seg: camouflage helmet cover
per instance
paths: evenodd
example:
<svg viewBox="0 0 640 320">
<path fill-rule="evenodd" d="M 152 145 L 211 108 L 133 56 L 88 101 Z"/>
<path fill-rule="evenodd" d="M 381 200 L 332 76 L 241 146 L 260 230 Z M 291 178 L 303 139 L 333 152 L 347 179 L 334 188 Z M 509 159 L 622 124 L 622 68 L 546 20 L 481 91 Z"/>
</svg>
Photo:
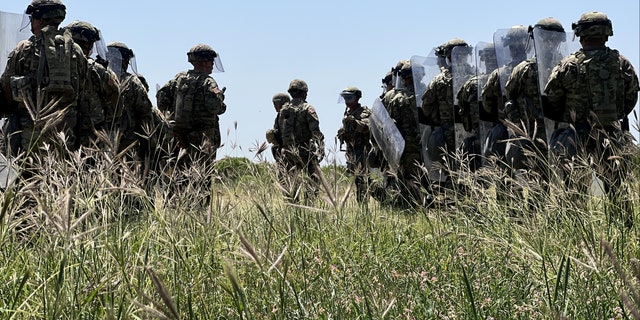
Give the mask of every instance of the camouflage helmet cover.
<svg viewBox="0 0 640 320">
<path fill-rule="evenodd" d="M 413 76 L 411 66 L 411 62 L 408 60 L 404 60 L 404 62 L 398 71 L 398 75 L 403 78 L 408 78 L 409 76 Z"/>
<path fill-rule="evenodd" d="M 580 37 L 591 36 L 613 36 L 612 24 L 607 15 L 601 12 L 594 12 L 596 11 L 582 14 L 578 22 L 572 23 L 572 28 L 576 36 Z"/>
<path fill-rule="evenodd" d="M 128 48 L 129 47 L 125 44 L 120 42 L 111 42 L 106 46 L 115 48 L 119 50 L 121 54 L 123 59 L 127 60 L 135 56 L 132 50 Z"/>
<path fill-rule="evenodd" d="M 100 40 L 99 30 L 89 23 L 90 22 L 76 20 L 68 24 L 66 28 L 71 32 L 74 41 L 84 41 L 92 43 L 96 41 Z"/>
<path fill-rule="evenodd" d="M 446 57 L 451 55 L 453 48 L 460 46 L 466 47 L 469 49 L 467 53 L 471 53 L 472 48 L 463 40 L 458 38 L 453 38 L 440 46 L 441 51 L 441 55 Z"/>
<path fill-rule="evenodd" d="M 211 46 L 204 44 L 197 44 L 190 49 L 187 54 L 189 62 L 204 61 L 213 61 L 217 56 L 217 54 Z"/>
<path fill-rule="evenodd" d="M 290 97 L 288 94 L 284 93 L 276 93 L 272 98 L 272 102 L 275 104 L 283 104 L 290 101 Z"/>
<path fill-rule="evenodd" d="M 56 19 L 58 23 L 65 19 L 66 13 L 66 6 L 59 0 L 33 0 L 28 6 L 26 10 L 25 9 L 25 14 L 30 15 L 36 18 L 49 19 Z"/>
<path fill-rule="evenodd" d="M 396 65 L 396 66 L 391 69 L 392 74 L 397 74 L 402 68 L 405 64 L 409 63 L 409 60 L 406 60 L 402 59 L 404 60 L 399 60 Z"/>
<path fill-rule="evenodd" d="M 349 86 L 347 87 L 339 94 L 343 97 L 354 96 L 357 98 L 361 98 L 362 94 L 361 90 L 354 86 Z"/>
<path fill-rule="evenodd" d="M 544 18 L 539 20 L 534 26 L 529 26 L 528 31 L 531 38 L 533 38 L 534 34 L 533 30 L 537 28 L 548 31 L 554 31 L 553 34 L 557 34 L 557 37 L 554 36 L 553 39 L 548 39 L 558 42 L 563 42 L 566 40 L 565 31 L 560 21 L 552 17 L 547 17 L 549 18 Z"/>
<path fill-rule="evenodd" d="M 308 92 L 308 87 L 306 82 L 302 80 L 298 79 L 295 79 L 290 82 L 290 83 L 288 91 L 290 92 L 293 91 L 299 91 Z"/>
<path fill-rule="evenodd" d="M 518 25 L 510 28 L 502 39 L 503 44 L 506 48 L 506 46 L 525 46 L 527 42 L 529 36 L 528 32 L 528 28 L 522 25 Z"/>
</svg>

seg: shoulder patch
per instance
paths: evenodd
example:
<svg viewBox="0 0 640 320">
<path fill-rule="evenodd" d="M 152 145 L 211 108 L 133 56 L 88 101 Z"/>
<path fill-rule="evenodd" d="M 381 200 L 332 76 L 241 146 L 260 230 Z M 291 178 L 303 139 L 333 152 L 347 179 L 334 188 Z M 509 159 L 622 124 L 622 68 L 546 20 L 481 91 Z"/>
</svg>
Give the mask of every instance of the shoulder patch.
<svg viewBox="0 0 640 320">
<path fill-rule="evenodd" d="M 315 114 L 316 112 L 314 108 L 310 106 L 308 109 L 310 113 Z"/>
<path fill-rule="evenodd" d="M 215 93 L 213 94 L 218 94 L 222 93 L 221 89 L 220 91 L 218 87 L 212 87 L 211 90 L 211 92 Z"/>
</svg>

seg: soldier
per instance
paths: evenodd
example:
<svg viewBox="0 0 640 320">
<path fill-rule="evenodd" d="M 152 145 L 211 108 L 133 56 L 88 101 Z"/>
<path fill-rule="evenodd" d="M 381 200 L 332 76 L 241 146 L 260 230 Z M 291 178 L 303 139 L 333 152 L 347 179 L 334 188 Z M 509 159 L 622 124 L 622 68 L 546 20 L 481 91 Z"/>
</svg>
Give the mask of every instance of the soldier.
<svg viewBox="0 0 640 320">
<path fill-rule="evenodd" d="M 383 98 L 386 93 L 394 88 L 394 85 L 392 79 L 393 79 L 393 75 L 392 71 L 388 71 L 390 72 L 387 72 L 384 78 L 382 78 L 382 87 L 383 91 L 381 95 L 380 94 L 380 99 L 384 99 Z"/>
<path fill-rule="evenodd" d="M 369 126 L 369 117 L 371 113 L 369 108 L 358 103 L 363 93 L 356 87 L 351 86 L 344 89 L 340 94 L 341 99 L 344 100 L 346 107 L 342 121 L 342 126 L 339 130 L 337 136 L 340 142 L 340 146 L 346 143 L 346 151 L 347 171 L 351 174 L 355 176 L 355 180 L 357 197 L 356 198 L 358 202 L 362 203 L 366 202 L 369 177 L 366 162 L 366 158 L 371 147 L 369 140 L 370 133 Z"/>
<path fill-rule="evenodd" d="M 401 67 L 397 68 L 397 75 L 401 83 L 396 86 L 395 93 L 389 102 L 387 108 L 388 113 L 403 137 L 405 142 L 405 146 L 399 161 L 399 166 L 396 178 L 391 175 L 387 172 L 388 178 L 388 186 L 390 186 L 391 192 L 396 192 L 399 194 L 392 194 L 390 199 L 395 205 L 406 206 L 425 205 L 421 195 L 422 173 L 421 167 L 422 161 L 420 138 L 420 131 L 418 125 L 418 115 L 415 95 L 414 90 L 412 66 L 409 61 L 404 60 Z"/>
<path fill-rule="evenodd" d="M 607 15 L 601 12 L 588 12 L 581 15 L 579 20 L 571 25 L 576 37 L 580 39 L 581 49 L 565 58 L 553 70 L 545 87 L 546 98 L 543 104 L 545 115 L 553 120 L 568 122 L 575 128 L 575 139 L 579 156 L 597 164 L 596 171 L 603 181 L 604 189 L 612 205 L 607 206 L 622 216 L 627 227 L 631 227 L 633 220 L 633 212 L 629 199 L 624 199 L 626 192 L 621 185 L 629 170 L 627 152 L 631 144 L 631 138 L 621 125 L 623 121 L 633 109 L 638 99 L 639 84 L 637 74 L 628 59 L 615 50 L 605 46 L 609 36 L 613 35 L 612 24 Z M 585 191 L 587 185 L 578 187 Z M 579 178 L 582 183 L 590 180 Z M 570 181 L 575 179 L 566 178 Z"/>
<path fill-rule="evenodd" d="M 476 46 L 477 69 L 477 74 L 466 81 L 458 92 L 457 95 L 459 105 L 458 110 L 463 125 L 466 131 L 470 133 L 471 138 L 463 143 L 463 150 L 469 155 L 470 159 L 469 167 L 472 172 L 476 170 L 482 165 L 482 143 L 488 130 L 488 122 L 484 114 L 480 112 L 483 110 L 480 104 L 480 90 L 486 81 L 490 73 L 494 70 L 498 68 L 495 51 L 493 43 L 481 43 Z"/>
<path fill-rule="evenodd" d="M 431 80 L 427 87 L 425 92 L 421 98 L 421 109 L 427 124 L 436 127 L 430 136 L 430 141 L 434 141 L 438 137 L 443 137 L 445 140 L 437 143 L 430 143 L 429 148 L 430 161 L 438 161 L 445 168 L 447 163 L 452 163 L 453 158 L 445 159 L 444 155 L 448 153 L 452 153 L 456 151 L 455 127 L 454 123 L 459 121 L 457 117 L 458 112 L 456 107 L 454 107 L 454 92 L 452 68 L 452 54 L 455 48 L 462 47 L 468 56 L 471 52 L 471 48 L 464 40 L 460 39 L 454 38 L 440 46 L 441 50 L 437 50 L 440 56 L 446 59 L 447 66 L 440 69 L 441 73 Z M 469 65 L 465 65 L 468 70 L 462 72 L 470 75 L 473 71 Z M 447 183 L 450 183 L 450 178 L 446 176 Z"/>
<path fill-rule="evenodd" d="M 147 154 L 148 148 L 148 140 L 142 137 L 149 136 L 145 129 L 150 127 L 152 123 L 152 105 L 143 84 L 139 79 L 135 67 L 134 53 L 126 44 L 119 42 L 112 42 L 107 45 L 109 58 L 109 66 L 115 73 L 119 80 L 119 93 L 118 102 L 113 113 L 109 113 L 105 114 L 105 128 L 111 132 L 119 132 L 121 135 L 116 148 L 119 153 L 132 145 L 137 142 L 135 158 L 139 160 L 144 159 Z M 127 70 L 130 69 L 132 73 Z"/>
<path fill-rule="evenodd" d="M 187 53 L 188 61 L 193 65 L 194 69 L 179 73 L 156 93 L 158 107 L 161 111 L 169 113 L 168 119 L 173 119 L 172 132 L 177 141 L 180 148 L 187 150 L 192 157 L 203 151 L 208 160 L 215 160 L 217 150 L 221 144 L 221 137 L 219 125 L 219 115 L 223 114 L 226 110 L 225 98 L 224 94 L 225 88 L 220 89 L 215 80 L 209 75 L 214 71 L 224 72 L 219 56 L 210 45 L 199 44 L 192 47 Z"/>
<path fill-rule="evenodd" d="M 318 195 L 317 187 L 319 180 L 319 176 L 317 170 L 319 170 L 319 163 L 324 157 L 324 135 L 320 130 L 318 117 L 315 110 L 306 100 L 308 89 L 307 83 L 299 79 L 295 79 L 290 82 L 288 92 L 291 96 L 292 100 L 284 105 L 279 113 L 278 124 L 282 139 L 282 149 L 283 163 L 287 172 L 295 178 L 298 170 L 304 170 L 312 181 L 311 185 L 307 185 L 306 195 L 308 200 Z"/>
<path fill-rule="evenodd" d="M 487 119 L 493 119 L 494 125 L 487 138 L 487 146 L 485 146 L 485 158 L 498 162 L 498 164 L 504 164 L 506 160 L 505 150 L 507 145 L 503 141 L 508 138 L 508 133 L 506 127 L 501 121 L 505 119 L 503 107 L 506 98 L 504 92 L 504 86 L 514 67 L 527 58 L 527 49 L 528 29 L 520 24 L 512 27 L 505 31 L 499 30 L 494 34 L 494 41 L 497 59 L 500 67 L 492 72 L 483 87 L 481 92 L 482 98 L 483 114 L 485 114 Z M 505 49 L 509 52 L 506 54 L 502 54 Z"/>
<path fill-rule="evenodd" d="M 89 23 L 84 21 L 74 21 L 65 27 L 71 32 L 74 42 L 80 46 L 88 61 L 88 72 L 85 88 L 80 94 L 78 105 L 78 128 L 77 132 L 79 145 L 89 146 L 91 141 L 95 139 L 94 130 L 99 129 L 104 125 L 105 115 L 105 110 L 109 113 L 113 113 L 118 97 L 118 81 L 116 75 L 111 71 L 106 68 L 107 63 L 106 58 L 106 47 L 102 38 L 99 30 Z M 96 59 L 91 58 L 92 50 L 95 46 L 98 50 Z"/>
<path fill-rule="evenodd" d="M 290 96 L 286 93 L 277 93 L 272 97 L 272 101 L 274 108 L 276 112 L 276 116 L 273 128 L 268 130 L 266 133 L 266 138 L 268 142 L 272 144 L 271 150 L 274 159 L 278 164 L 281 160 L 281 156 L 282 138 L 278 127 L 279 117 L 279 113 L 283 105 L 287 103 L 291 100 Z"/>
<path fill-rule="evenodd" d="M 507 156 L 508 162 L 513 170 L 530 169 L 539 174 L 544 181 L 548 180 L 547 138 L 546 129 L 540 96 L 540 91 L 538 81 L 538 68 L 537 64 L 538 58 L 534 56 L 521 62 L 514 67 L 505 85 L 505 92 L 507 101 L 504 107 L 504 120 L 511 122 L 516 129 L 510 129 L 510 136 L 513 140 L 513 144 Z M 558 37 L 552 40 L 557 41 L 556 48 L 560 41 L 564 41 L 566 38 L 563 26 L 556 18 L 545 18 L 538 21 L 534 26 L 529 28 L 529 36 L 533 39 L 534 29 L 540 29 L 558 32 Z"/>
<path fill-rule="evenodd" d="M 9 56 L 6 68 L 0 79 L 0 83 L 7 101 L 13 101 L 12 112 L 16 123 L 13 127 L 21 131 L 19 149 L 28 152 L 37 152 L 41 141 L 47 138 L 53 140 L 57 132 L 64 132 L 66 138 L 65 145 L 70 150 L 75 150 L 78 94 L 84 90 L 84 84 L 87 71 L 87 61 L 80 47 L 74 43 L 70 32 L 58 28 L 66 15 L 66 6 L 59 0 L 33 0 L 25 12 L 29 17 L 33 35 L 27 40 L 21 41 Z"/>
</svg>

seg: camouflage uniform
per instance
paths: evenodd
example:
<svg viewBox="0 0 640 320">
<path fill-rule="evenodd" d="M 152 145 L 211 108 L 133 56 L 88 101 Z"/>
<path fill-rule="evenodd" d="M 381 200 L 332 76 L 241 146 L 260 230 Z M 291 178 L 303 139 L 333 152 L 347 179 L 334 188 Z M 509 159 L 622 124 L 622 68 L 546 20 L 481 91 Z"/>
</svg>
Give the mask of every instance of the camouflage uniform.
<svg viewBox="0 0 640 320">
<path fill-rule="evenodd" d="M 43 27 L 40 34 L 31 36 L 28 40 L 21 41 L 9 55 L 6 68 L 0 79 L 6 101 L 12 101 L 10 124 L 14 132 L 21 130 L 18 148 L 24 151 L 35 152 L 44 138 L 55 140 L 54 133 L 64 131 L 66 139 L 66 147 L 70 150 L 74 150 L 76 145 L 76 134 L 78 94 L 84 90 L 87 67 L 87 61 L 80 47 L 74 43 L 69 32 L 57 27 L 66 15 L 66 7 L 58 0 L 47 1 L 41 0 L 34 0 L 25 13 L 31 15 L 32 19 L 44 19 L 49 24 Z M 44 132 L 45 122 L 42 118 L 59 111 L 63 112 L 62 120 Z M 44 109 L 46 105 L 59 98 L 61 99 L 52 110 L 44 114 L 40 111 L 35 114 L 35 122 L 28 110 L 38 108 Z M 39 90 L 44 96 L 42 102 L 37 100 Z"/>
<path fill-rule="evenodd" d="M 434 131 L 441 130 L 444 137 L 444 148 L 447 153 L 455 152 L 455 128 L 454 123 L 459 122 L 458 115 L 458 109 L 454 107 L 453 76 L 451 66 L 441 68 L 441 73 L 430 81 L 425 92 L 422 97 L 421 106 L 422 112 L 428 124 L 434 126 Z M 454 48 L 460 46 L 468 47 L 467 43 L 460 39 L 453 39 L 440 46 L 441 50 L 437 50 L 441 55 L 451 61 L 451 55 Z M 446 161 L 441 156 L 437 160 L 444 166 Z M 473 70 L 467 70 L 466 74 L 471 74 Z"/>
<path fill-rule="evenodd" d="M 113 113 L 118 99 L 118 83 L 117 76 L 103 65 L 105 57 L 98 56 L 99 62 L 88 56 L 88 71 L 85 89 L 80 94 L 78 101 L 78 145 L 89 146 L 91 140 L 95 139 L 94 130 L 99 129 L 104 125 L 105 117 L 105 109 L 109 113 Z M 81 21 L 74 21 L 65 27 L 70 31 L 75 42 L 80 45 L 86 55 L 88 55 L 95 42 L 101 40 L 99 34 L 99 30 L 87 22 Z"/>
<path fill-rule="evenodd" d="M 308 197 L 317 195 L 317 185 L 319 181 L 319 177 L 316 171 L 319 163 L 324 156 L 324 135 L 320 130 L 318 117 L 315 110 L 310 104 L 305 101 L 306 95 L 308 89 L 307 85 L 303 80 L 295 79 L 290 83 L 289 92 L 292 96 L 292 100 L 284 105 L 279 113 L 278 120 L 278 126 L 282 139 L 282 155 L 285 168 L 288 172 L 299 170 L 305 170 L 313 182 L 307 192 Z"/>
<path fill-rule="evenodd" d="M 172 131 L 180 147 L 186 149 L 193 155 L 199 151 L 200 146 L 204 146 L 210 160 L 216 159 L 216 150 L 221 146 L 221 138 L 219 124 L 219 116 L 225 112 L 227 107 L 224 101 L 224 93 L 213 78 L 206 72 L 194 69 L 186 72 L 182 72 L 177 75 L 158 91 L 157 96 L 159 109 L 171 113 L 170 118 L 174 120 Z M 213 61 L 217 55 L 210 46 L 200 44 L 191 48 L 188 54 L 189 62 Z"/>
<path fill-rule="evenodd" d="M 147 143 L 143 137 L 148 135 L 145 132 L 145 126 L 150 126 L 152 122 L 152 104 L 142 83 L 135 74 L 125 73 L 120 79 L 120 93 L 115 113 L 112 118 L 106 116 L 107 126 L 115 125 L 115 127 L 120 129 L 122 134 L 119 144 L 119 151 L 123 150 L 133 143 L 137 142 L 141 143 L 138 149 L 140 159 L 146 155 Z"/>
<path fill-rule="evenodd" d="M 502 90 L 501 81 L 508 79 L 515 67 L 522 61 L 526 59 L 526 54 L 525 50 L 528 37 L 527 28 L 523 26 L 515 26 L 510 28 L 503 40 L 503 45 L 509 48 L 511 59 L 509 63 L 493 71 L 489 76 L 481 92 L 484 113 L 494 120 L 495 124 L 489 134 L 486 158 L 491 158 L 500 162 L 500 164 L 504 164 L 506 159 L 505 149 L 507 144 L 501 141 L 510 138 L 507 129 L 503 122 L 507 117 L 504 108 L 506 97 Z"/>
<path fill-rule="evenodd" d="M 605 47 L 609 36 L 613 35 L 611 22 L 604 13 L 592 12 L 583 14 L 578 22 L 572 25 L 576 35 L 580 38 L 583 48 L 565 58 L 553 70 L 545 87 L 548 103 L 545 107 L 545 114 L 558 120 L 568 122 L 573 125 L 576 131 L 576 141 L 579 156 L 588 157 L 597 164 L 596 172 L 603 180 L 605 191 L 613 202 L 618 202 L 625 194 L 619 187 L 628 173 L 628 160 L 627 154 L 631 139 L 628 132 L 622 129 L 621 122 L 633 109 L 638 99 L 639 83 L 637 74 L 629 61 L 616 50 Z M 615 204 L 627 211 L 632 210 L 624 205 Z M 626 223 L 631 223 L 631 214 L 628 214 Z"/>
<path fill-rule="evenodd" d="M 471 138 L 467 139 L 468 141 L 463 142 L 463 151 L 469 155 L 471 161 L 469 167 L 471 171 L 476 171 L 480 166 L 481 144 L 480 140 L 484 137 L 481 137 L 479 127 L 480 120 L 479 115 L 480 107 L 478 99 L 478 84 L 481 77 L 487 77 L 487 75 L 475 75 L 468 79 L 462 86 L 457 95 L 459 105 L 458 110 L 460 118 L 465 130 L 469 133 Z"/>
<path fill-rule="evenodd" d="M 345 155 L 347 163 L 347 168 L 348 172 L 354 175 L 357 192 L 357 200 L 361 202 L 365 201 L 367 193 L 368 183 L 368 172 L 366 162 L 367 155 L 371 148 L 370 140 L 369 119 L 371 112 L 369 108 L 356 102 L 353 107 L 348 106 L 344 114 L 342 121 L 342 126 L 339 130 L 337 136 L 341 144 L 346 144 L 346 151 Z M 347 96 L 354 96 L 358 100 L 361 96 L 361 91 L 354 87 L 347 87 L 341 94 L 345 101 L 350 98 Z"/>
<path fill-rule="evenodd" d="M 284 104 L 290 102 L 290 98 L 288 94 L 284 93 L 277 93 L 272 97 L 272 102 L 277 113 L 274 122 L 273 128 L 268 130 L 266 133 L 266 140 L 272 144 L 271 150 L 274 159 L 277 163 L 281 163 L 281 159 L 282 137 L 279 128 L 279 112 Z"/>
<path fill-rule="evenodd" d="M 404 82 L 412 82 L 400 88 L 394 90 L 395 93 L 390 100 L 386 108 L 391 118 L 400 132 L 405 141 L 405 147 L 400 160 L 398 171 L 398 188 L 399 194 L 392 200 L 400 204 L 415 204 L 421 197 L 420 191 L 422 172 L 420 165 L 422 164 L 422 156 L 420 138 L 420 131 L 418 125 L 417 107 L 410 62 L 406 61 L 397 73 Z M 388 179 L 392 179 L 392 175 L 387 173 Z M 393 189 L 393 180 L 391 186 Z"/>
</svg>

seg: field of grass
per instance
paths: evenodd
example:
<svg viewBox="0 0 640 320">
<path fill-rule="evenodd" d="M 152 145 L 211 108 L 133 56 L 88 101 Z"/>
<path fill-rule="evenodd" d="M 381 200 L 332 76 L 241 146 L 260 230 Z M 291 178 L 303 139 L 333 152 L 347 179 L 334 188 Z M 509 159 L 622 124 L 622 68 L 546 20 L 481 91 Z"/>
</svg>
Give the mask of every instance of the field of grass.
<svg viewBox="0 0 640 320">
<path fill-rule="evenodd" d="M 82 151 L 60 162 L 53 151 L 34 164 L 38 173 L 34 182 L 17 183 L 0 194 L 0 319 L 458 319 L 620 319 L 640 317 L 640 270 L 636 258 L 640 255 L 638 226 L 626 229 L 621 221 L 610 215 L 602 197 L 576 197 L 564 189 L 527 186 L 525 194 L 510 191 L 498 198 L 496 186 L 470 183 L 464 190 L 452 189 L 431 208 L 401 209 L 380 205 L 372 199 L 362 206 L 356 202 L 343 166 L 323 167 L 324 184 L 317 199 L 301 203 L 287 202 L 277 182 L 274 164 L 237 158 L 222 158 L 213 169 L 195 165 L 186 171 L 165 166 L 162 174 L 140 182 L 140 174 L 118 156 L 100 156 Z M 629 197 L 636 207 L 640 197 L 636 171 L 628 177 Z M 86 161 L 91 154 L 99 160 Z"/>
</svg>

